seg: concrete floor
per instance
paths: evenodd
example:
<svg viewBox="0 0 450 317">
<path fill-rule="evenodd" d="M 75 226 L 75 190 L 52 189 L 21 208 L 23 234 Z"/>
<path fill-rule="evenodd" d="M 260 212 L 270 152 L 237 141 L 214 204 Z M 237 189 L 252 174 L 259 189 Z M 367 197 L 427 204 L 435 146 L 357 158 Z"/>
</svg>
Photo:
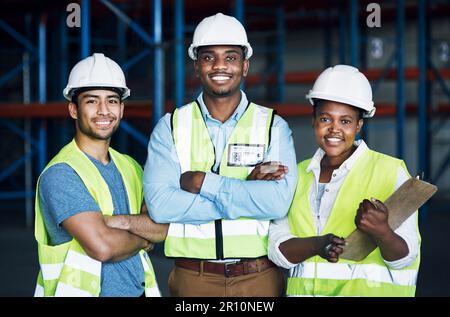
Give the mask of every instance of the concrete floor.
<svg viewBox="0 0 450 317">
<path fill-rule="evenodd" d="M 37 250 L 32 230 L 24 227 L 24 220 L 20 212 L 7 214 L 7 207 L 1 204 L 0 209 L 0 252 L 2 259 L 0 263 L 0 296 L 32 296 L 38 271 Z M 422 259 L 417 286 L 417 296 L 450 296 L 450 253 L 447 248 L 450 238 L 449 234 L 450 222 L 450 208 L 448 203 L 441 202 L 430 207 L 427 220 L 420 227 L 422 235 Z M 163 296 L 168 296 L 167 282 L 168 276 L 173 265 L 173 261 L 165 258 L 162 254 L 162 246 L 158 246 L 151 254 L 151 256 Z"/>
</svg>

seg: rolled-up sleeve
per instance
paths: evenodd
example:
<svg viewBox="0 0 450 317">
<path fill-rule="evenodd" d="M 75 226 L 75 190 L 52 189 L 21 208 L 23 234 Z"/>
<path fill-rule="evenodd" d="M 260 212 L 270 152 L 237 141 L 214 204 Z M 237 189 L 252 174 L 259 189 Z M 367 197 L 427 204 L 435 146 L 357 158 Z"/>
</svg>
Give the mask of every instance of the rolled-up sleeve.
<svg viewBox="0 0 450 317">
<path fill-rule="evenodd" d="M 269 229 L 269 240 L 268 255 L 269 259 L 273 262 L 278 266 L 288 269 L 295 267 L 298 264 L 294 264 L 287 260 L 279 248 L 280 244 L 297 236 L 291 234 L 288 218 L 284 216 L 284 218 L 271 221 Z"/>
</svg>

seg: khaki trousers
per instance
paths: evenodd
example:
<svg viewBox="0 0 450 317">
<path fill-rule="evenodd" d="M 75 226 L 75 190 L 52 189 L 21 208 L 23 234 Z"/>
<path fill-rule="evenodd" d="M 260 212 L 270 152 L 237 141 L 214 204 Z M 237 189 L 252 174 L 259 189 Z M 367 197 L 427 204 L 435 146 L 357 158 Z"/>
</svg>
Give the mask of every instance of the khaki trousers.
<svg viewBox="0 0 450 317">
<path fill-rule="evenodd" d="M 277 267 L 272 267 L 260 272 L 228 278 L 224 276 L 212 273 L 198 272 L 174 266 L 170 274 L 168 283 L 170 292 L 173 297 L 277 297 L 282 296 L 284 289 L 284 273 Z"/>
</svg>

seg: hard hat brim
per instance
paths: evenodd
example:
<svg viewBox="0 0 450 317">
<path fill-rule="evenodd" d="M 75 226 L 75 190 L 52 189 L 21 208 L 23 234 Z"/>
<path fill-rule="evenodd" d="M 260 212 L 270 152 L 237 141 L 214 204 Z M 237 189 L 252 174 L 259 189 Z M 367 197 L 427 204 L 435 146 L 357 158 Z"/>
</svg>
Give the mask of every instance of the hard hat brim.
<svg viewBox="0 0 450 317">
<path fill-rule="evenodd" d="M 189 57 L 193 60 L 197 60 L 197 51 L 199 47 L 206 46 L 224 45 L 229 46 L 237 46 L 244 47 L 244 56 L 246 60 L 250 59 L 250 58 L 253 54 L 253 50 L 250 44 L 248 43 L 243 44 L 241 43 L 228 43 L 219 42 L 215 43 L 207 43 L 209 44 L 195 46 L 194 44 L 191 44 L 189 48 L 188 49 L 188 53 Z"/>
<path fill-rule="evenodd" d="M 90 86 L 76 87 L 66 87 L 63 92 L 64 97 L 69 101 L 72 101 L 72 98 L 75 93 L 79 94 L 80 93 L 91 90 L 111 90 L 117 92 L 120 96 L 122 101 L 130 96 L 130 89 L 126 87 L 107 86 L 103 85 L 88 85 Z"/>
<path fill-rule="evenodd" d="M 342 96 L 337 96 L 324 93 L 310 91 L 306 96 L 306 97 L 314 107 L 314 99 L 328 100 L 343 103 L 364 110 L 363 118 L 368 118 L 372 117 L 375 113 L 376 109 L 373 102 L 369 104 L 365 104 L 362 102 L 356 102 L 354 98 L 346 98 Z"/>
</svg>

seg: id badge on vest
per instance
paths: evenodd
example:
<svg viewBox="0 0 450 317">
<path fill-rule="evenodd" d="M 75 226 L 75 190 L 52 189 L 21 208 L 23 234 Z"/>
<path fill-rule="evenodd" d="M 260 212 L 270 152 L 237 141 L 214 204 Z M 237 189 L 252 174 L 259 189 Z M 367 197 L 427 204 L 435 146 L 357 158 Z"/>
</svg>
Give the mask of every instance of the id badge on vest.
<svg viewBox="0 0 450 317">
<path fill-rule="evenodd" d="M 265 144 L 229 144 L 228 151 L 228 156 L 227 165 L 230 166 L 251 167 L 263 162 L 265 149 Z"/>
</svg>

